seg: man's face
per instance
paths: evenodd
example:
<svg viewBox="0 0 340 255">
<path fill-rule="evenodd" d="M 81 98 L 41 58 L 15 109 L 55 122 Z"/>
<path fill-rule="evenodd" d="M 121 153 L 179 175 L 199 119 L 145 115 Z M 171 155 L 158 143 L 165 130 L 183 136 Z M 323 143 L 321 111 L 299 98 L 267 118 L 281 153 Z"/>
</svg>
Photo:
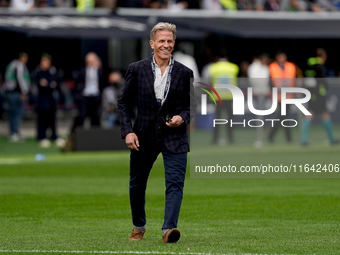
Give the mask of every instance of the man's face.
<svg viewBox="0 0 340 255">
<path fill-rule="evenodd" d="M 23 54 L 20 58 L 20 61 L 25 64 L 27 64 L 28 60 L 28 55 L 27 54 Z"/>
<path fill-rule="evenodd" d="M 283 64 L 287 61 L 287 57 L 286 54 L 282 53 L 281 53 L 277 55 L 276 58 L 276 59 L 279 64 Z"/>
<path fill-rule="evenodd" d="M 150 40 L 150 45 L 153 50 L 154 50 L 154 54 L 156 59 L 165 60 L 170 59 L 171 54 L 173 50 L 175 43 L 172 32 L 168 30 L 158 30 L 155 35 L 155 40 Z"/>
<path fill-rule="evenodd" d="M 269 65 L 270 61 L 271 60 L 267 57 L 264 57 L 260 58 L 260 61 L 262 65 Z"/>
<path fill-rule="evenodd" d="M 121 77 L 118 73 L 112 72 L 114 73 L 110 73 L 108 78 L 109 82 L 109 83 L 113 84 L 111 83 L 120 83 L 121 79 Z"/>
<path fill-rule="evenodd" d="M 41 59 L 40 66 L 42 70 L 46 70 L 50 68 L 51 66 L 51 62 L 49 58 L 44 57 Z"/>
<path fill-rule="evenodd" d="M 89 53 L 91 54 L 86 55 L 86 66 L 91 67 L 97 67 L 99 66 L 97 57 L 96 56 L 96 55 Z"/>
</svg>

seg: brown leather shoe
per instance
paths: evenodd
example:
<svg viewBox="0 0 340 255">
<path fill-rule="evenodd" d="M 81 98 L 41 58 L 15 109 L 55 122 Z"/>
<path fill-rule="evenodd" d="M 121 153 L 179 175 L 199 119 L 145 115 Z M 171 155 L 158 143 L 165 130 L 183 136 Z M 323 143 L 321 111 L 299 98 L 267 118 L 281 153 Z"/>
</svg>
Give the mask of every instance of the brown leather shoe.
<svg viewBox="0 0 340 255">
<path fill-rule="evenodd" d="M 180 233 L 179 229 L 175 228 L 171 228 L 173 229 L 168 229 L 166 233 L 162 236 L 162 242 L 165 243 L 176 243 L 180 238 Z"/>
<path fill-rule="evenodd" d="M 143 236 L 146 231 L 145 229 L 144 232 L 140 229 L 134 228 L 132 231 L 131 235 L 129 239 L 129 241 L 138 241 L 142 240 Z"/>
</svg>

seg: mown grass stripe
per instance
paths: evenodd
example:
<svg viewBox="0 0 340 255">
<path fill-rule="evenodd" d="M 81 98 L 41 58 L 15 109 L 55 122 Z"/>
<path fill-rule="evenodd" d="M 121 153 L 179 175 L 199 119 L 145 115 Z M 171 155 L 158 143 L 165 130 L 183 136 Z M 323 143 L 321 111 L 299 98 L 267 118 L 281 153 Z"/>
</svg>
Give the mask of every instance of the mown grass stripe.
<svg viewBox="0 0 340 255">
<path fill-rule="evenodd" d="M 85 254 L 160 254 L 181 255 L 231 255 L 233 254 L 211 253 L 204 253 L 184 252 L 177 253 L 175 252 L 169 252 L 149 251 L 72 251 L 52 250 L 0 250 L 0 253 L 64 253 Z M 252 255 L 250 254 L 242 254 L 245 255 Z"/>
</svg>

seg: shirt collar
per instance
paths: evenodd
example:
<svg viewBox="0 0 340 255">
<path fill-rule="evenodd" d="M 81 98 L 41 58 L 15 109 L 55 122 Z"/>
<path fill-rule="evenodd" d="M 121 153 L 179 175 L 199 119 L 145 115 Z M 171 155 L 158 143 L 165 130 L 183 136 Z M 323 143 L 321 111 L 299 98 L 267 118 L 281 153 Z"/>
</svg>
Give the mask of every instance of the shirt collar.
<svg viewBox="0 0 340 255">
<path fill-rule="evenodd" d="M 170 66 L 174 64 L 174 59 L 172 54 L 171 53 L 170 62 L 169 60 L 169 65 L 167 66 Z M 152 52 L 152 61 L 153 65 L 157 65 L 158 66 L 156 62 L 155 63 L 154 52 Z"/>
</svg>

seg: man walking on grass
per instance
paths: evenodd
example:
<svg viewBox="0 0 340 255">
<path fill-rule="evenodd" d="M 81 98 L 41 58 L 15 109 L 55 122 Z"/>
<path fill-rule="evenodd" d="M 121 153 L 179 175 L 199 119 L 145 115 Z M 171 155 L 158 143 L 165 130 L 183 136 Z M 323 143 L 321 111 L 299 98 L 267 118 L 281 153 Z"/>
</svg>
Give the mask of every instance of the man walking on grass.
<svg viewBox="0 0 340 255">
<path fill-rule="evenodd" d="M 130 64 L 127 71 L 123 90 L 118 102 L 122 137 L 131 151 L 130 160 L 130 202 L 134 227 L 129 240 L 134 241 L 141 240 L 145 233 L 146 218 L 145 211 L 145 194 L 149 173 L 158 155 L 162 153 L 164 164 L 166 192 L 165 210 L 162 241 L 166 243 L 173 243 L 178 241 L 180 237 L 180 232 L 177 225 L 183 194 L 183 190 L 187 163 L 187 153 L 189 149 L 187 130 L 190 122 L 195 113 L 196 106 L 192 84 L 193 72 L 185 66 L 174 60 L 171 54 L 174 48 L 176 35 L 176 26 L 168 23 L 158 23 L 150 32 L 150 45 L 153 50 L 152 56 L 137 62 Z M 138 109 L 134 125 L 132 125 L 133 109 Z"/>
</svg>

